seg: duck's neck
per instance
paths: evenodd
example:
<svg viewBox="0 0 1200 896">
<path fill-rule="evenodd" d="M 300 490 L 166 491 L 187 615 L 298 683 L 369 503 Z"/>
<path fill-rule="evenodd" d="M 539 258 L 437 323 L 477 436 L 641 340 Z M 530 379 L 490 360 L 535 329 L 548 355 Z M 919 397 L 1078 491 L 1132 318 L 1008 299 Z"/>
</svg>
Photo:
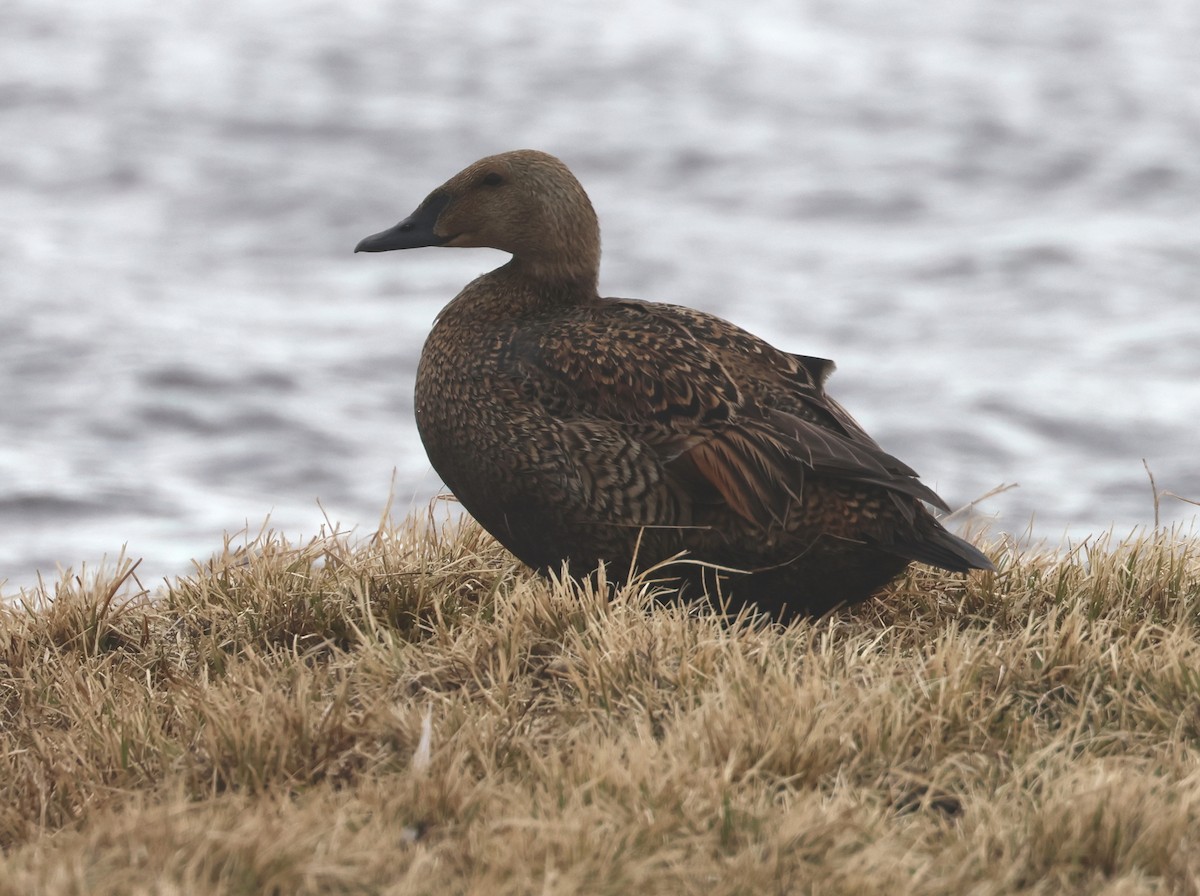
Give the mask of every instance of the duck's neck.
<svg viewBox="0 0 1200 896">
<path fill-rule="evenodd" d="M 597 275 L 594 269 L 589 272 L 565 269 L 559 266 L 532 263 L 528 258 L 514 258 L 506 264 L 477 278 L 465 287 L 454 300 L 445 307 L 439 317 L 441 321 L 448 317 L 462 321 L 509 321 L 524 314 L 591 303 L 598 300 Z"/>
<path fill-rule="evenodd" d="M 599 259 L 560 255 L 545 256 L 527 255 L 515 255 L 509 262 L 494 273 L 505 272 L 507 279 L 525 282 L 537 290 L 568 295 L 576 293 L 592 298 L 597 294 Z"/>
</svg>

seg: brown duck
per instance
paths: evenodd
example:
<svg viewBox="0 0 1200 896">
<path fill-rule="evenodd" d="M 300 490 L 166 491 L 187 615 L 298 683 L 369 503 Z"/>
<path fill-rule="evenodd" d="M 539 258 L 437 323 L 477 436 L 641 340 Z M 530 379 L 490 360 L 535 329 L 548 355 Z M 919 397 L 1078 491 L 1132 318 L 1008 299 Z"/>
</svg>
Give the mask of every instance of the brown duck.
<svg viewBox="0 0 1200 896">
<path fill-rule="evenodd" d="M 923 505 L 947 506 L 909 467 L 884 451 L 823 388 L 833 362 L 784 352 L 721 318 L 680 306 L 598 296 L 600 237 L 597 217 L 583 188 L 561 160 L 541 152 L 523 149 L 481 159 L 433 191 L 406 220 L 360 242 L 355 251 L 375 252 L 431 246 L 492 247 L 512 254 L 511 261 L 469 283 L 440 313 L 421 354 L 416 381 L 416 419 L 434 469 L 469 512 L 517 558 L 546 574 L 569 562 L 573 574 L 587 574 L 605 561 L 610 581 L 684 554 L 656 577 L 675 576 L 689 595 L 705 588 L 778 617 L 815 613 L 867 599 L 915 560 L 952 571 L 993 568 L 986 555 L 942 527 Z"/>
</svg>

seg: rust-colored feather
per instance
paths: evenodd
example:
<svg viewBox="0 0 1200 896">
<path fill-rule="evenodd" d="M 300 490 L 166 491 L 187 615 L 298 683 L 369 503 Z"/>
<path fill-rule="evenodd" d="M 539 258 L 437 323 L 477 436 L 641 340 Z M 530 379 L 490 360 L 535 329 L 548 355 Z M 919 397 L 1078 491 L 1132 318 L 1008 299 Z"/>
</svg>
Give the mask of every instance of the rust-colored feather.
<svg viewBox="0 0 1200 896">
<path fill-rule="evenodd" d="M 798 500 L 803 486 L 803 472 L 778 441 L 770 438 L 754 438 L 752 432 L 739 429 L 726 429 L 697 445 L 687 453 L 688 459 L 711 485 L 717 489 L 731 509 L 749 523 L 761 529 L 784 525 L 790 503 Z"/>
</svg>

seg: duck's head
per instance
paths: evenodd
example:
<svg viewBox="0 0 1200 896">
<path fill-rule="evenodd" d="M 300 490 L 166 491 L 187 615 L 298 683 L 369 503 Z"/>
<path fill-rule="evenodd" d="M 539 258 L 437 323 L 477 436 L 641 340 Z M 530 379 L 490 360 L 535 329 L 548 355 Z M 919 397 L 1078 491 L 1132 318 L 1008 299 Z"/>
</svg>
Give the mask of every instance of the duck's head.
<svg viewBox="0 0 1200 896">
<path fill-rule="evenodd" d="M 569 169 L 554 156 L 534 150 L 520 150 L 487 157 L 468 167 L 429 194 L 411 215 L 391 228 L 363 239 L 354 251 L 375 252 L 433 246 L 494 248 L 513 254 L 514 265 L 538 279 L 597 281 L 600 247 L 598 220 L 586 193 Z"/>
</svg>

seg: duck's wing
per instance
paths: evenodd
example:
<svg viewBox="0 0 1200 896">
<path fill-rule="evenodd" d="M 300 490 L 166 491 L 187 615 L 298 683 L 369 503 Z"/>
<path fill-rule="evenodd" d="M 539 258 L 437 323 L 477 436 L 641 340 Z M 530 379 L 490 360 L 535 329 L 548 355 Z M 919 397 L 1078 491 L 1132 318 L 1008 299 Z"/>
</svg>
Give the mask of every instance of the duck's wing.
<svg viewBox="0 0 1200 896">
<path fill-rule="evenodd" d="M 697 504 L 720 500 L 745 519 L 764 528 L 785 518 L 789 505 L 799 500 L 807 476 L 814 475 L 873 485 L 945 508 L 939 496 L 918 481 L 916 473 L 871 440 L 840 406 L 824 395 L 823 381 L 832 369 L 832 362 L 786 354 L 729 323 L 688 309 L 625 301 L 608 303 L 601 312 L 523 330 L 512 348 L 527 373 L 526 383 L 540 383 L 546 408 L 570 426 L 617 425 L 651 447 L 676 486 Z"/>
</svg>

